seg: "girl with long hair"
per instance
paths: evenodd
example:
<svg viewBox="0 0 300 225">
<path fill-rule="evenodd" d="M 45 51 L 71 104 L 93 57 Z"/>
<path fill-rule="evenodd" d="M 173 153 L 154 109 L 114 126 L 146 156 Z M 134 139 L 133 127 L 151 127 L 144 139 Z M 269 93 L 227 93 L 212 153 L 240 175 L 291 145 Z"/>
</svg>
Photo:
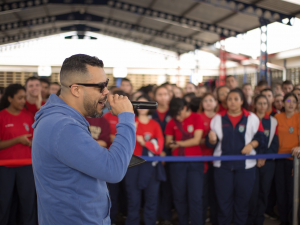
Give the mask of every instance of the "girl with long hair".
<svg viewBox="0 0 300 225">
<path fill-rule="evenodd" d="M 252 193 L 250 203 L 248 219 L 247 224 L 255 224 L 262 225 L 265 219 L 264 214 L 267 208 L 269 194 L 274 176 L 275 170 L 275 161 L 272 159 L 258 159 L 257 161 L 255 183 Z M 262 154 L 276 154 L 278 151 L 277 121 L 273 116 L 269 115 L 268 110 L 268 98 L 264 95 L 260 94 L 254 98 L 254 110 L 256 114 L 260 120 L 262 124 L 264 129 L 264 133 L 267 138 L 267 145 L 265 149 L 263 149 Z"/>
<path fill-rule="evenodd" d="M 142 199 L 142 191 L 144 191 L 144 199 L 145 203 L 143 209 L 144 216 L 143 216 L 145 225 L 156 225 L 158 201 L 160 181 L 165 181 L 166 179 L 164 169 L 161 162 L 147 162 L 139 166 L 129 168 L 125 177 L 125 183 L 128 202 L 127 211 L 126 225 L 140 225 L 140 211 Z M 155 120 L 148 118 L 153 113 L 148 109 L 135 109 L 136 117 L 136 125 L 137 129 L 136 134 L 136 144 L 134 152 L 134 155 L 141 156 L 159 156 L 163 149 L 164 143 L 164 139 L 163 134 L 159 125 Z M 146 95 L 142 95 L 136 99 L 139 101 L 151 101 L 150 97 Z"/>
<path fill-rule="evenodd" d="M 180 225 L 188 225 L 190 220 L 192 225 L 199 225 L 203 224 L 203 202 L 202 198 L 203 190 L 204 168 L 204 162 L 172 162 L 170 165 L 170 174 L 175 208 L 177 211 Z M 168 123 L 165 130 L 166 138 L 166 147 L 171 148 L 173 156 L 201 156 L 202 154 L 200 146 L 200 142 L 203 134 L 204 126 L 200 114 L 191 112 L 191 111 L 187 102 L 183 99 L 177 98 L 173 98 L 170 103 L 170 114 L 172 118 Z"/>
<path fill-rule="evenodd" d="M 204 123 L 203 137 L 200 145 L 203 156 L 211 156 L 213 153 L 213 148 L 206 146 L 205 142 L 205 138 L 210 130 L 210 124 L 212 119 L 216 114 L 217 105 L 217 101 L 214 96 L 214 95 L 210 93 L 206 93 L 202 98 L 199 109 L 200 115 Z M 210 222 L 213 224 L 217 224 L 217 206 L 215 194 L 214 189 L 213 171 L 213 167 L 212 162 L 205 162 L 205 177 L 204 181 L 203 204 L 203 213 L 204 221 L 206 218 L 206 212 L 209 205 L 210 207 Z"/>
<path fill-rule="evenodd" d="M 278 128 L 279 148 L 278 153 L 291 153 L 292 149 L 299 146 L 300 130 L 300 120 L 299 115 L 296 110 L 298 103 L 298 99 L 296 95 L 292 93 L 288 93 L 284 96 L 283 103 L 282 113 L 276 114 L 275 117 L 278 122 Z M 282 224 L 288 224 L 291 220 L 290 216 L 292 211 L 293 197 L 293 162 L 292 158 L 287 158 L 285 159 L 277 159 L 275 169 L 275 179 L 277 198 L 277 204 L 280 220 Z"/>
<path fill-rule="evenodd" d="M 227 103 L 228 109 L 215 116 L 212 120 L 210 126 L 211 130 L 208 135 L 207 141 L 207 145 L 214 148 L 214 156 L 229 155 L 253 155 L 265 148 L 265 137 L 263 128 L 259 119 L 255 114 L 245 110 L 245 106 L 246 102 L 243 93 L 240 89 L 236 88 L 229 92 L 227 98 Z M 231 161 L 213 161 L 214 173 L 215 189 L 217 200 L 219 206 L 218 215 L 218 224 L 226 225 L 230 225 L 232 221 L 236 225 L 246 224 L 248 213 L 248 208 L 251 195 L 255 180 L 255 172 L 256 160 L 248 159 L 247 160 Z"/>
<path fill-rule="evenodd" d="M 37 224 L 36 198 L 34 178 L 32 169 L 31 150 L 31 140 L 33 132 L 32 126 L 33 122 L 33 116 L 25 110 L 23 110 L 26 103 L 26 99 L 25 88 L 19 84 L 10 84 L 5 90 L 4 94 L 1 99 L 0 106 L 0 162 L 1 160 L 0 173 L 0 224 L 7 224 L 9 219 L 11 206 L 13 199 L 14 190 L 16 189 L 19 201 L 17 205 L 19 205 L 21 221 L 25 224 Z"/>
</svg>

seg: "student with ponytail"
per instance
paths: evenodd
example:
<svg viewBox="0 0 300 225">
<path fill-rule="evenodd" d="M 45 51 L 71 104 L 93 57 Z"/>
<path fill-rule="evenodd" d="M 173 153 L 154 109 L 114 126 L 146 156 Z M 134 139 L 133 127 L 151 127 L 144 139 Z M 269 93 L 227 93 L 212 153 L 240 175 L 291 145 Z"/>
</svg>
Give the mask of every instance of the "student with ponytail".
<svg viewBox="0 0 300 225">
<path fill-rule="evenodd" d="M 204 162 L 172 162 L 170 165 L 170 171 L 172 188 L 175 208 L 176 208 L 180 225 L 188 225 L 190 220 L 192 225 L 203 225 L 203 202 L 202 197 L 203 191 L 204 169 Z M 183 99 L 177 98 L 173 98 L 170 103 L 170 114 L 172 118 L 168 123 L 165 130 L 166 138 L 166 147 L 172 149 L 172 156 L 201 156 L 202 154 L 200 144 L 204 128 L 203 122 L 200 115 L 191 111 L 187 102 Z"/>
<path fill-rule="evenodd" d="M 147 162 L 138 166 L 129 168 L 124 178 L 125 182 L 128 203 L 127 210 L 127 216 L 125 224 L 128 225 L 140 225 L 140 211 L 142 200 L 142 190 L 144 193 L 144 199 L 143 216 L 145 225 L 156 225 L 160 181 L 165 181 L 166 179 L 165 172 L 161 162 L 153 161 L 155 162 Z M 147 109 L 138 109 L 134 111 L 136 115 L 135 124 L 137 128 L 136 133 L 136 146 L 133 154 L 139 156 L 160 156 L 164 145 L 164 136 L 158 123 L 148 117 L 153 113 Z M 148 95 L 142 95 L 136 99 L 139 101 L 152 101 Z"/>
</svg>

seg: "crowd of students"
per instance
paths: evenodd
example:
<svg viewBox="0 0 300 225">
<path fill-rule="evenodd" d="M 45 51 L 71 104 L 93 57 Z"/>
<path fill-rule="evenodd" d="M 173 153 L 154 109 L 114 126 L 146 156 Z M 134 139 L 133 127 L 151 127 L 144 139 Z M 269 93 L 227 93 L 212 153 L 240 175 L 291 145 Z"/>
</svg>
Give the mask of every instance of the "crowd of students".
<svg viewBox="0 0 300 225">
<path fill-rule="evenodd" d="M 146 101 L 155 101 L 159 104 L 156 110 L 141 109 L 135 110 L 136 118 L 136 143 L 134 154 L 138 156 L 202 156 L 245 155 L 284 153 L 299 155 L 300 123 L 300 85 L 294 85 L 288 80 L 276 85 L 271 89 L 266 81 L 260 81 L 253 91 L 251 84 L 245 84 L 239 89 L 235 76 L 226 76 L 226 85 L 213 89 L 209 86 L 197 86 L 189 82 L 183 90 L 174 84 L 166 83 L 160 86 L 150 85 L 141 88 L 135 92 L 130 80 L 123 78 L 120 87 L 110 87 L 110 93 L 128 96 L 131 100 Z M 279 219 L 282 224 L 292 224 L 293 183 L 293 157 L 283 159 L 251 159 L 236 161 L 190 162 L 147 162 L 139 166 L 129 168 L 123 180 L 116 184 L 108 184 L 112 203 L 111 212 L 111 223 L 116 224 L 121 221 L 128 225 L 139 225 L 142 220 L 145 225 L 163 224 L 200 225 L 208 221 L 212 224 L 227 225 L 231 224 L 244 225 L 263 224 L 266 216 Z M 36 77 L 31 77 L 26 80 L 25 88 L 19 84 L 11 84 L 5 89 L 0 102 L 0 224 L 37 224 L 36 195 L 31 163 L 31 142 L 33 131 L 31 126 L 36 112 L 46 103 L 50 94 L 57 94 L 61 86 L 57 83 L 49 83 L 47 79 L 40 79 Z M 115 137 L 118 119 L 107 110 L 102 118 L 86 118 L 89 123 L 91 135 L 103 147 L 109 148 Z"/>
</svg>

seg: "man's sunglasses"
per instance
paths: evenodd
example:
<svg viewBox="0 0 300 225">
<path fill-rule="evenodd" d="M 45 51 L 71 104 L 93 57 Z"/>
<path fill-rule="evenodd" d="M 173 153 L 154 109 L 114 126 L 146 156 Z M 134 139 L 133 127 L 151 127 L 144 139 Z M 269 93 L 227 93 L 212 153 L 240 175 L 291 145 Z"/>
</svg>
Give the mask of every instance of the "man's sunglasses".
<svg viewBox="0 0 300 225">
<path fill-rule="evenodd" d="M 109 79 L 107 79 L 106 82 L 102 82 L 97 84 L 85 83 L 75 83 L 76 85 L 80 85 L 88 87 L 96 87 L 100 88 L 100 92 L 102 93 L 104 89 L 108 86 Z M 71 88 L 72 85 L 75 85 L 73 84 L 69 86 Z"/>
</svg>

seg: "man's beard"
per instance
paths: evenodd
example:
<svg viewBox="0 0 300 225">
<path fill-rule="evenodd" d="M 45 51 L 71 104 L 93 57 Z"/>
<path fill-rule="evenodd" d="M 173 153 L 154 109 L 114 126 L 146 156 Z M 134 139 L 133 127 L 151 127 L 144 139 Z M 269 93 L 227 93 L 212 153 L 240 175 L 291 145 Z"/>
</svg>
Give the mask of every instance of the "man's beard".
<svg viewBox="0 0 300 225">
<path fill-rule="evenodd" d="M 104 102 L 106 100 L 106 96 L 103 100 L 94 101 L 94 102 L 87 97 L 85 96 L 83 100 L 84 100 L 83 103 L 84 109 L 86 110 L 88 118 L 89 117 L 94 118 L 98 118 L 102 116 L 103 115 L 103 111 L 101 111 L 100 114 L 97 110 L 98 103 L 99 101 L 103 101 Z"/>
</svg>

